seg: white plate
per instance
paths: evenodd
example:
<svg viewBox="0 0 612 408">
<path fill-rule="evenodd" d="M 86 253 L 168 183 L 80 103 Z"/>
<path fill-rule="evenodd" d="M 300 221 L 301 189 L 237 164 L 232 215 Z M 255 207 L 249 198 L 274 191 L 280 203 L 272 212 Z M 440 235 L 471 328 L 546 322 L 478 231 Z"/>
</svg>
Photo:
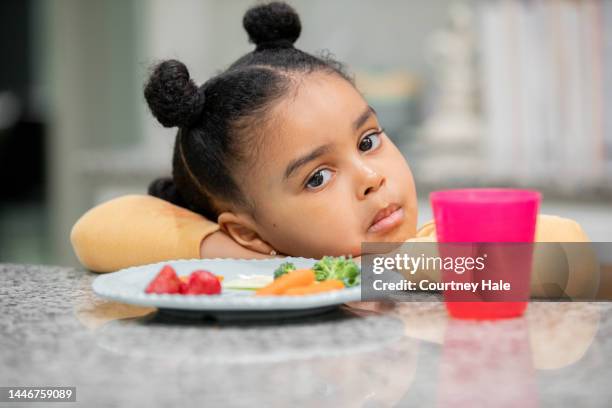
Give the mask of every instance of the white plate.
<svg viewBox="0 0 612 408">
<path fill-rule="evenodd" d="M 252 290 L 223 289 L 221 295 L 145 294 L 145 288 L 161 269 L 165 265 L 169 264 L 175 269 L 178 275 L 187 275 L 197 269 L 204 269 L 218 275 L 223 275 L 224 280 L 238 279 L 242 274 L 273 275 L 274 270 L 283 262 L 292 262 L 298 269 L 312 267 L 317 260 L 310 258 L 287 257 L 282 258 L 258 260 L 254 259 L 209 259 L 175 260 L 127 268 L 119 271 L 98 276 L 92 283 L 93 291 L 99 296 L 116 301 L 135 305 L 156 307 L 170 311 L 196 311 L 222 318 L 287 317 L 316 313 L 349 302 L 361 300 L 361 290 L 360 286 L 318 294 L 302 296 L 255 296 Z"/>
</svg>

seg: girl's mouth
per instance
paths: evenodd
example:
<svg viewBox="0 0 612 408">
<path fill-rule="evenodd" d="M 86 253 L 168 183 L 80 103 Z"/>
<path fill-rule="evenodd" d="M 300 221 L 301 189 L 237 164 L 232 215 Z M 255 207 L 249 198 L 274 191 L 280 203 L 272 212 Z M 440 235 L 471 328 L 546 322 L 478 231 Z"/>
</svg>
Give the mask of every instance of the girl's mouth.
<svg viewBox="0 0 612 408">
<path fill-rule="evenodd" d="M 389 214 L 373 223 L 368 229 L 369 233 L 387 231 L 397 226 L 403 221 L 404 217 L 404 211 L 402 207 L 400 207 L 395 210 Z"/>
</svg>

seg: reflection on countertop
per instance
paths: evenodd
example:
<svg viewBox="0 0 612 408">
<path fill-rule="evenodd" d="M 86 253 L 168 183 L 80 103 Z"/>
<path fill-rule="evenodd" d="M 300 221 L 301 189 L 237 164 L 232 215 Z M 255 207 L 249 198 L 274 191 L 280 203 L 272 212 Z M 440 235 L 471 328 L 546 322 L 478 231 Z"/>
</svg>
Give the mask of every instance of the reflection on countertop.
<svg viewBox="0 0 612 408">
<path fill-rule="evenodd" d="M 607 384 L 612 375 L 612 308 L 610 303 L 531 303 L 524 318 L 487 322 L 449 320 L 442 304 L 432 297 L 431 302 L 391 303 L 353 303 L 326 314 L 304 319 L 258 322 L 217 322 L 170 316 L 154 310 L 101 300 L 91 292 L 91 282 L 97 275 L 73 268 L 0 264 L 0 308 L 5 312 L 0 320 L 0 364 L 5 368 L 0 375 L 1 385 L 76 385 L 78 406 L 147 406 L 201 405 L 206 406 L 467 406 L 609 406 L 612 390 Z"/>
</svg>

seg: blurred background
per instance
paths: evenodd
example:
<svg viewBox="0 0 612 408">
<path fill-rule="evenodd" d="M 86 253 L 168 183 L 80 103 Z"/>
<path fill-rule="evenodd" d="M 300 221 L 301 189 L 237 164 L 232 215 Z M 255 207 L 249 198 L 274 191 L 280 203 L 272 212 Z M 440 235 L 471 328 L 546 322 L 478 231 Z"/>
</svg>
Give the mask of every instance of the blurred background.
<svg viewBox="0 0 612 408">
<path fill-rule="evenodd" d="M 420 223 L 431 217 L 426 194 L 435 189 L 471 186 L 508 186 L 538 188 L 544 192 L 542 211 L 578 219 L 593 240 L 609 241 L 612 236 L 612 4 L 611 0 L 500 0 L 496 1 L 414 0 L 289 0 L 301 15 L 303 30 L 296 46 L 313 54 L 327 50 L 348 65 L 364 95 L 379 113 L 386 130 L 408 159 L 414 173 L 420 200 Z M 252 48 L 241 25 L 242 16 L 253 1 L 191 0 L 3 0 L 0 4 L 0 176 L 0 262 L 77 264 L 69 242 L 69 230 L 80 215 L 96 204 L 127 193 L 145 193 L 150 180 L 169 173 L 174 130 L 163 129 L 147 111 L 141 91 L 150 66 L 159 59 L 178 58 L 187 64 L 192 75 L 200 84 Z"/>
</svg>

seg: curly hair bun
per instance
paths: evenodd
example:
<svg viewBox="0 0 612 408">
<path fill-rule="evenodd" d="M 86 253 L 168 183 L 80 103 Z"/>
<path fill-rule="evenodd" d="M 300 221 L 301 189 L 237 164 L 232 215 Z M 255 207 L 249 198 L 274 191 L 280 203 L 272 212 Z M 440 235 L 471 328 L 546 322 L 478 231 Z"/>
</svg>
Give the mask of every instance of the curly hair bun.
<svg viewBox="0 0 612 408">
<path fill-rule="evenodd" d="M 189 126 L 201 118 L 204 101 L 203 94 L 191 78 L 186 67 L 182 62 L 175 60 L 167 60 L 156 65 L 144 89 L 144 94 L 149 107 L 153 114 L 164 127 Z"/>
<path fill-rule="evenodd" d="M 179 193 L 174 182 L 172 178 L 167 177 L 163 177 L 154 180 L 149 184 L 148 189 L 148 194 L 155 197 L 165 200 L 176 205 L 186 207 L 185 202 Z"/>
<path fill-rule="evenodd" d="M 294 9 L 286 3 L 278 2 L 273 2 L 268 4 L 254 6 L 245 13 L 243 20 L 243 25 L 249 36 L 249 40 L 256 45 L 256 51 L 273 48 L 291 48 L 301 33 L 301 23 L 298 15 Z"/>
</svg>

